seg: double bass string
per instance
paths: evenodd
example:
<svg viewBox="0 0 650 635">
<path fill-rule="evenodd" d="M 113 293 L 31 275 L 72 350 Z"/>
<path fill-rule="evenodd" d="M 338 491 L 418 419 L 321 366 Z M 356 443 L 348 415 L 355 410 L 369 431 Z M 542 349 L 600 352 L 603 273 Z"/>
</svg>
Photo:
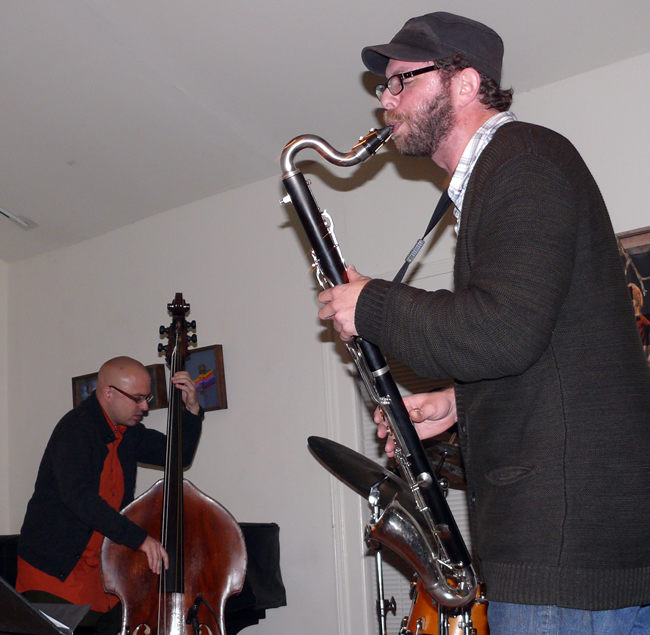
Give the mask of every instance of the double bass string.
<svg viewBox="0 0 650 635">
<path fill-rule="evenodd" d="M 182 369 L 183 357 L 180 350 L 182 334 L 175 324 L 173 336 L 174 343 L 169 360 L 170 371 L 166 458 L 165 479 L 161 533 L 161 542 L 169 557 L 169 569 L 162 571 L 159 586 L 161 594 L 158 605 L 159 619 L 157 623 L 161 623 L 161 610 L 164 615 L 162 621 L 166 622 L 169 612 L 164 608 L 168 602 L 173 604 L 176 600 L 172 594 L 182 594 L 184 590 L 183 523 L 182 448 L 181 441 L 182 393 L 170 380 L 177 371 Z M 168 625 L 164 623 L 162 632 L 167 632 Z"/>
</svg>

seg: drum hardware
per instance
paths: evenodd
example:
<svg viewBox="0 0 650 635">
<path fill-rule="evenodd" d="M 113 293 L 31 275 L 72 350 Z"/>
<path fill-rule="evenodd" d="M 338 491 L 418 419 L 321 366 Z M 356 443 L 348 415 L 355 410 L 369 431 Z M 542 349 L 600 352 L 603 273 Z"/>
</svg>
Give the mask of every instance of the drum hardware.
<svg viewBox="0 0 650 635">
<path fill-rule="evenodd" d="M 352 449 L 325 438 L 313 436 L 308 438 L 308 446 L 316 458 L 336 477 L 368 501 L 371 510 L 370 523 L 376 523 L 384 509 L 396 498 L 410 515 L 417 517 L 417 509 L 411 498 L 408 484 L 391 471 Z M 475 601 L 465 609 L 442 608 L 427 594 L 421 580 L 416 576 L 408 593 L 412 601 L 410 615 L 403 618 L 398 635 L 489 635 L 487 620 L 487 601 L 483 598 L 480 586 Z M 437 442 L 429 448 L 432 463 L 436 466 L 435 473 L 442 488 L 451 481 L 454 489 L 459 489 L 458 472 L 453 473 L 449 471 L 460 454 L 458 446 L 454 445 L 452 436 L 449 443 Z M 397 614 L 395 598 L 385 599 L 384 594 L 382 544 L 370 540 L 369 545 L 374 551 L 375 565 L 377 580 L 377 610 L 379 618 L 381 635 L 387 635 L 386 619 L 389 613 Z"/>
<path fill-rule="evenodd" d="M 374 548 L 376 569 L 377 587 L 377 609 L 380 626 L 380 631 L 381 635 L 387 635 L 387 613 L 391 612 L 396 615 L 396 603 L 393 596 L 388 601 L 384 596 L 383 573 L 382 546 L 378 542 L 371 546 Z M 371 509 L 371 519 L 374 523 L 381 515 L 381 509 L 379 504 L 380 498 L 379 487 L 389 477 L 385 474 L 381 480 L 371 487 L 368 502 Z"/>
<path fill-rule="evenodd" d="M 476 598 L 471 604 L 461 608 L 444 607 L 432 600 L 426 591 L 420 579 L 413 582 L 412 591 L 412 606 L 409 616 L 404 618 L 398 635 L 489 635 L 489 628 L 487 620 L 487 601 L 483 596 L 483 588 L 479 587 Z"/>
<path fill-rule="evenodd" d="M 388 467 L 383 467 L 359 453 L 333 441 L 322 437 L 312 436 L 307 440 L 310 450 L 326 469 L 365 499 L 367 500 L 372 486 L 380 481 L 380 506 L 385 508 L 397 493 L 400 502 L 412 516 L 417 517 L 418 511 L 410 488 L 406 482 Z M 430 446 L 428 451 L 432 462 L 440 462 L 443 451 L 447 455 L 442 465 L 436 471 L 440 488 L 465 489 L 464 472 L 457 462 L 460 457 L 458 447 L 447 443 L 437 443 Z"/>
<path fill-rule="evenodd" d="M 455 432 L 447 442 L 438 441 L 425 446 L 426 453 L 433 466 L 435 467 L 433 471 L 442 489 L 446 494 L 446 489 L 450 489 L 466 490 L 466 485 L 465 476 L 460 449 L 458 445 L 453 442 L 457 439 Z M 445 489 L 445 481 L 447 486 Z"/>
<path fill-rule="evenodd" d="M 406 482 L 389 469 L 380 465 L 361 454 L 341 444 L 322 437 L 310 436 L 308 440 L 308 447 L 316 458 L 326 469 L 363 498 L 368 501 L 372 487 L 377 485 L 379 493 L 379 506 L 385 508 L 396 497 L 405 509 L 412 515 L 417 516 L 418 511 L 410 489 Z"/>
</svg>

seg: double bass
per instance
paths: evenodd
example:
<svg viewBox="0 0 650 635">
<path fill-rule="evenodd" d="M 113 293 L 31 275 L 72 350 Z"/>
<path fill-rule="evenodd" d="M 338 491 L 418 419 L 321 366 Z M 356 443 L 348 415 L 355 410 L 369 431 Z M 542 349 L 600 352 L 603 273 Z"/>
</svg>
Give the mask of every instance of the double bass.
<svg viewBox="0 0 650 635">
<path fill-rule="evenodd" d="M 164 477 L 125 508 L 122 513 L 161 542 L 169 557 L 169 567 L 158 576 L 149 569 L 146 555 L 105 539 L 102 547 L 101 562 L 105 590 L 118 596 L 123 604 L 122 635 L 225 635 L 224 606 L 228 597 L 240 592 L 243 587 L 247 563 L 245 542 L 239 525 L 229 512 L 183 477 L 181 438 L 183 405 L 182 392 L 170 382 L 166 456 Z M 190 308 L 179 292 L 167 307 L 173 318 L 170 328 L 160 327 L 160 333 L 168 335 L 168 346 L 159 345 L 159 351 L 165 352 L 171 376 L 184 368 L 189 337 L 196 342 L 196 335 L 188 336 L 188 328 L 195 328 L 195 323 L 188 324 L 185 318 Z"/>
</svg>

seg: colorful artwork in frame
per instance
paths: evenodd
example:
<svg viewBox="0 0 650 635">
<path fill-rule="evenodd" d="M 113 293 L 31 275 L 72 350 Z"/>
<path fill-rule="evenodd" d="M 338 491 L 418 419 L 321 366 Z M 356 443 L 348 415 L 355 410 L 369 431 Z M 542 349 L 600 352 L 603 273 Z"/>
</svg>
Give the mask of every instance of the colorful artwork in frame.
<svg viewBox="0 0 650 635">
<path fill-rule="evenodd" d="M 72 378 L 72 384 L 73 406 L 75 408 L 95 391 L 97 384 L 97 373 L 93 373 Z"/>
<path fill-rule="evenodd" d="M 646 355 L 650 364 L 650 227 L 644 228 L 618 234 L 619 248 L 640 334 Z"/>
<path fill-rule="evenodd" d="M 222 345 L 212 345 L 188 351 L 185 368 L 196 385 L 200 404 L 206 411 L 226 409 L 227 403 Z"/>
</svg>

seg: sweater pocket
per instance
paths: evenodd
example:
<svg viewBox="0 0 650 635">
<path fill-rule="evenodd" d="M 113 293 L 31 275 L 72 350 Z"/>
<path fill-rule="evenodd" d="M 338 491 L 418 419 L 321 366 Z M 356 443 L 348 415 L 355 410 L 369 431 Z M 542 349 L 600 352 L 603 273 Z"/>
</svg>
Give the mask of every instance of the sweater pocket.
<svg viewBox="0 0 650 635">
<path fill-rule="evenodd" d="M 534 475 L 537 471 L 535 467 L 513 466 L 506 466 L 487 471 L 484 476 L 489 483 L 496 486 L 502 486 L 514 484 L 527 478 Z"/>
</svg>

